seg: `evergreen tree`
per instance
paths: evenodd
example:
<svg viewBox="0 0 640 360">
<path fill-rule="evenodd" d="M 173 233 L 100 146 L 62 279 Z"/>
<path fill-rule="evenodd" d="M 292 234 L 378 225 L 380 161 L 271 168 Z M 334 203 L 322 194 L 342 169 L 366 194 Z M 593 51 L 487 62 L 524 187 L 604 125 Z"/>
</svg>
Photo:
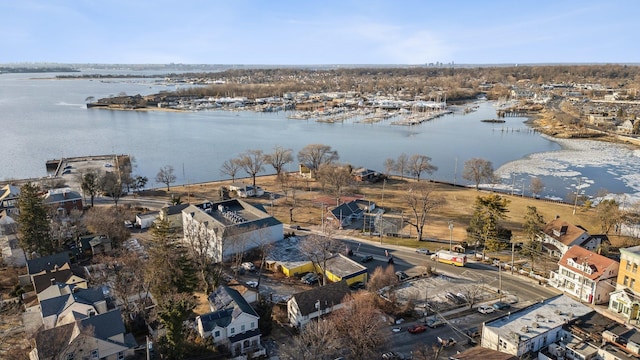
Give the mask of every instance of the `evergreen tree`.
<svg viewBox="0 0 640 360">
<path fill-rule="evenodd" d="M 28 253 L 36 252 L 41 256 L 49 255 L 55 252 L 52 240 L 50 234 L 48 213 L 47 208 L 43 201 L 39 187 L 31 183 L 27 183 L 20 188 L 20 194 L 17 201 L 17 206 L 19 210 L 19 215 L 17 220 L 18 226 L 18 236 L 21 247 Z"/>
<path fill-rule="evenodd" d="M 185 336 L 184 321 L 187 319 L 195 305 L 193 298 L 190 296 L 182 294 L 174 294 L 164 298 L 159 302 L 158 317 L 160 321 L 165 326 L 166 334 L 160 339 L 161 351 L 168 359 L 183 359 L 185 354 Z"/>
<path fill-rule="evenodd" d="M 157 220 L 152 229 L 153 243 L 149 250 L 149 259 L 147 266 L 146 276 L 150 285 L 153 295 L 159 298 L 167 294 L 180 293 L 190 293 L 195 289 L 197 282 L 196 272 L 184 246 L 180 243 L 177 235 L 175 231 L 167 220 Z"/>
<path fill-rule="evenodd" d="M 524 215 L 525 222 L 523 225 L 523 229 L 529 240 L 534 241 L 537 234 L 538 234 L 544 229 L 545 223 L 543 216 L 537 212 L 537 208 L 534 206 L 527 206 L 527 212 L 525 216 Z"/>
<path fill-rule="evenodd" d="M 506 219 L 507 216 L 509 200 L 496 194 L 484 196 L 477 196 L 474 205 L 474 212 L 470 221 L 469 229 L 467 229 L 468 235 L 474 242 L 478 241 L 482 243 L 487 251 L 494 252 L 498 251 L 504 248 L 508 239 L 501 237 L 510 233 L 498 225 L 499 221 Z"/>
</svg>

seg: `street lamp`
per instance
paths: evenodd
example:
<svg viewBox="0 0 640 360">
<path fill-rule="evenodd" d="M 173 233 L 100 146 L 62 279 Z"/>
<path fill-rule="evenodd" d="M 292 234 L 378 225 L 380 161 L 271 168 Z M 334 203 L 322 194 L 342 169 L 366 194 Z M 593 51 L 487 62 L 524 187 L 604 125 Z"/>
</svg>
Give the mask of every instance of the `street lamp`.
<svg viewBox="0 0 640 360">
<path fill-rule="evenodd" d="M 450 246 L 449 250 L 451 253 L 452 249 L 452 232 L 454 227 L 453 222 L 453 220 L 449 220 L 448 222 L 448 226 L 450 233 Z"/>
</svg>

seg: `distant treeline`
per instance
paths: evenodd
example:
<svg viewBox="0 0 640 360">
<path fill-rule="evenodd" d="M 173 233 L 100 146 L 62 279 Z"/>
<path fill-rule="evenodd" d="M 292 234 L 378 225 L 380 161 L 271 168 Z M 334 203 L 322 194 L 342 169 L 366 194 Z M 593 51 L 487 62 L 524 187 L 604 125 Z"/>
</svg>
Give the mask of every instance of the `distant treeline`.
<svg viewBox="0 0 640 360">
<path fill-rule="evenodd" d="M 79 70 L 74 68 L 66 67 L 0 67 L 0 73 L 37 73 L 60 72 L 79 72 Z"/>
</svg>

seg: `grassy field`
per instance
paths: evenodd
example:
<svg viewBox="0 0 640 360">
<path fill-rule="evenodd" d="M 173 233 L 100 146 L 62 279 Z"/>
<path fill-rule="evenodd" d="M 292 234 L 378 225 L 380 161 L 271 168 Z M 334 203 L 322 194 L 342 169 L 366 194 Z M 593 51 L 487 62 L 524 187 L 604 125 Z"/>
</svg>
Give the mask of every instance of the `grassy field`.
<svg viewBox="0 0 640 360">
<path fill-rule="evenodd" d="M 247 199 L 249 202 L 260 203 L 273 215 L 285 224 L 294 223 L 304 227 L 319 228 L 322 220 L 321 214 L 322 208 L 315 200 L 329 195 L 320 191 L 320 185 L 314 181 L 299 179 L 294 201 L 291 191 L 285 196 L 275 176 L 263 176 L 257 178 L 256 184 L 269 192 L 278 193 L 279 197 L 272 201 L 269 197 Z M 486 195 L 486 191 L 479 192 L 472 188 L 464 188 L 443 184 L 434 184 L 434 195 L 444 199 L 444 204 L 429 215 L 423 237 L 448 240 L 450 235 L 448 223 L 452 219 L 454 226 L 452 235 L 454 242 L 464 241 L 466 237 L 466 228 L 473 212 L 473 205 L 477 196 Z M 518 241 L 525 241 L 522 226 L 528 206 L 535 206 L 547 223 L 557 216 L 573 224 L 582 226 L 591 234 L 601 234 L 600 224 L 596 217 L 595 210 L 578 207 L 574 213 L 573 205 L 504 194 L 502 196 L 510 200 L 508 218 L 501 224 L 513 232 L 514 238 Z M 414 180 L 392 177 L 385 182 L 355 185 L 348 193 L 363 196 L 385 210 L 386 214 L 408 217 L 409 209 L 404 198 L 407 191 Z M 204 200 L 216 201 L 220 199 L 220 187 L 229 185 L 232 181 L 222 181 L 207 183 L 172 187 L 169 193 L 161 189 L 145 192 L 144 196 L 157 196 L 168 200 L 172 194 L 181 197 L 182 202 L 194 202 Z M 416 242 L 415 237 L 416 231 L 406 226 L 401 232 L 414 235 L 413 239 L 383 238 L 382 242 L 415 247 L 425 247 L 424 243 Z M 629 239 L 622 237 L 610 236 L 614 246 L 632 245 Z M 244 178 L 235 181 L 250 184 L 252 179 Z M 349 235 L 358 235 L 361 229 L 352 229 Z M 293 222 L 289 220 L 291 207 L 293 214 Z"/>
</svg>

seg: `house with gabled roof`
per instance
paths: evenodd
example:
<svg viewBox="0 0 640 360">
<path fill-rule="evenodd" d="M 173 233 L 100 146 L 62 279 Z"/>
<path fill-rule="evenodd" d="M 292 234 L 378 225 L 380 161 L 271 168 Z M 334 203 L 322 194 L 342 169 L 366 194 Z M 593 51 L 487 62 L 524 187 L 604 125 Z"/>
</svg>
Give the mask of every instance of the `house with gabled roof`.
<svg viewBox="0 0 640 360">
<path fill-rule="evenodd" d="M 373 211 L 376 205 L 373 202 L 366 200 L 359 199 L 345 202 L 329 211 L 330 215 L 330 219 L 337 221 L 340 227 L 348 226 L 355 220 L 362 219 L 366 213 Z"/>
<path fill-rule="evenodd" d="M 48 329 L 66 324 L 92 316 L 99 314 L 106 313 L 108 309 L 105 296 L 101 288 L 94 288 L 88 289 L 76 288 L 70 293 L 40 301 L 40 309 L 44 328 Z"/>
<path fill-rule="evenodd" d="M 190 205 L 182 211 L 183 217 L 183 227 L 184 241 L 188 243 L 199 242 L 205 239 L 209 243 L 206 250 L 215 263 L 230 259 L 232 255 L 281 240 L 284 236 L 282 223 L 266 212 L 262 206 L 254 206 L 238 198 L 214 203 L 209 202 L 196 205 Z"/>
<path fill-rule="evenodd" d="M 8 215 L 14 216 L 19 214 L 19 210 L 17 207 L 17 200 L 20 194 L 20 188 L 11 184 L 7 184 L 0 188 L 0 211 L 6 211 Z"/>
<path fill-rule="evenodd" d="M 551 271 L 549 282 L 550 285 L 564 292 L 577 297 L 583 302 L 594 304 L 609 303 L 609 295 L 615 288 L 615 283 L 618 273 L 619 263 L 616 261 L 593 252 L 576 245 L 574 245 L 565 253 L 559 262 L 559 269 L 556 271 Z"/>
<path fill-rule="evenodd" d="M 302 327 L 311 321 L 325 315 L 345 307 L 345 297 L 350 294 L 349 287 L 345 281 L 340 281 L 295 294 L 287 301 L 288 318 L 291 325 L 295 327 Z"/>
<path fill-rule="evenodd" d="M 182 228 L 182 211 L 190 205 L 188 204 L 177 204 L 179 205 L 164 206 L 160 211 L 159 216 L 160 220 L 167 221 L 172 228 Z"/>
<path fill-rule="evenodd" d="M 83 211 L 83 200 L 81 194 L 68 188 L 62 188 L 60 189 L 52 189 L 47 192 L 44 197 L 44 204 L 55 208 L 60 215 L 68 215 L 73 210 Z"/>
<path fill-rule="evenodd" d="M 253 357 L 267 354 L 261 343 L 261 332 L 258 326 L 259 316 L 238 291 L 227 286 L 220 286 L 209 296 L 209 301 L 212 312 L 205 314 L 196 317 L 196 327 L 201 337 L 210 338 L 215 345 L 224 347 L 235 356 L 249 354 Z"/>
<path fill-rule="evenodd" d="M 137 343 L 131 333 L 126 333 L 120 310 L 113 310 L 106 313 L 88 317 L 57 327 L 38 332 L 35 337 L 35 346 L 28 356 L 32 360 L 86 359 L 124 360 L 127 356 L 133 356 Z"/>
<path fill-rule="evenodd" d="M 68 264 L 54 271 L 44 271 L 36 275 L 32 276 L 32 282 L 35 292 L 38 297 L 39 301 L 49 298 L 58 296 L 70 291 L 75 288 L 82 288 L 86 289 L 88 286 L 88 281 L 78 274 L 74 273 Z"/>
<path fill-rule="evenodd" d="M 557 257 L 562 257 L 571 246 L 578 245 L 590 251 L 595 251 L 600 245 L 602 241 L 602 237 L 590 236 L 586 229 L 572 224 L 559 218 L 557 218 L 547 224 L 541 233 L 537 235 L 537 240 L 542 242 L 542 248 L 551 255 Z"/>
</svg>

